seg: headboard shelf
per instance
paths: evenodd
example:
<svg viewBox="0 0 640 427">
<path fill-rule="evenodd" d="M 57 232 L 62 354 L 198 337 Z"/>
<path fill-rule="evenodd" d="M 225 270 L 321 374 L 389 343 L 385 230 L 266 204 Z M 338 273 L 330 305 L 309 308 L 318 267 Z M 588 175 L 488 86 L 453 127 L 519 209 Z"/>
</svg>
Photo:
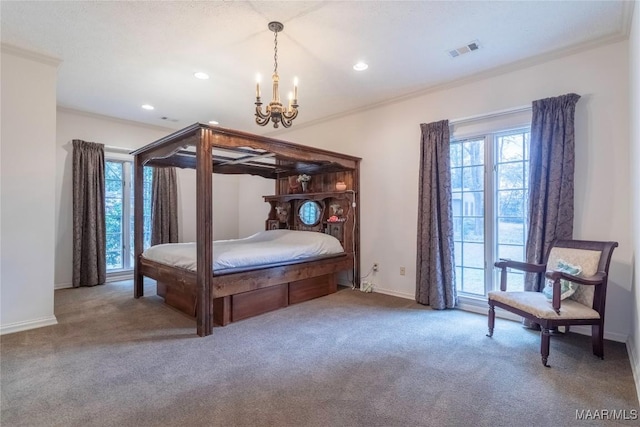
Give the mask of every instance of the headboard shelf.
<svg viewBox="0 0 640 427">
<path fill-rule="evenodd" d="M 348 191 L 336 191 L 328 192 L 306 193 L 285 194 L 277 195 L 267 195 L 263 196 L 264 200 L 267 202 L 275 201 L 280 202 L 288 202 L 294 200 L 298 200 L 302 199 L 307 200 L 323 200 L 329 198 L 343 199 L 344 198 L 355 197 L 355 192 L 351 190 Z"/>
</svg>

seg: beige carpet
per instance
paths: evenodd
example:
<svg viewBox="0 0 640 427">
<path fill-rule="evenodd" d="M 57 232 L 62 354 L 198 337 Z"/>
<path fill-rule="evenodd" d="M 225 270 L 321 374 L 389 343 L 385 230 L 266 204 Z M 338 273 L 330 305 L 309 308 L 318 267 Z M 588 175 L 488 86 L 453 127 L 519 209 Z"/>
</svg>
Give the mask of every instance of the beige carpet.
<svg viewBox="0 0 640 427">
<path fill-rule="evenodd" d="M 640 409 L 624 344 L 606 341 L 604 362 L 591 354 L 589 337 L 573 334 L 552 338 L 549 370 L 541 365 L 539 354 L 539 335 L 513 322 L 497 320 L 494 338 L 486 338 L 486 317 L 457 310 L 435 311 L 404 299 L 344 289 L 335 294 L 216 329 L 211 337 L 197 338 L 193 320 L 167 307 L 148 284 L 146 298 L 134 300 L 130 281 L 96 287 L 56 291 L 58 325 L 1 337 L 1 426 L 477 426 L 550 426 L 639 425 L 638 420 L 576 420 L 576 412 L 610 410 L 629 418 Z"/>
</svg>

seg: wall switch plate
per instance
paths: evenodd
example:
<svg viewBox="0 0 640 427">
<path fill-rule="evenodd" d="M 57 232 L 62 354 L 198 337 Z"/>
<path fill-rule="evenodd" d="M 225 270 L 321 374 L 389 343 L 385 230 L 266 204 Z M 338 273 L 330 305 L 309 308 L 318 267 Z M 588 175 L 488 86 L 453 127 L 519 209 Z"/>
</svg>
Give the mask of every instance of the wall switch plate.
<svg viewBox="0 0 640 427">
<path fill-rule="evenodd" d="M 400 268 L 400 275 L 403 275 L 404 277 L 406 270 L 405 272 L 405 267 L 403 266 L 401 267 Z"/>
</svg>

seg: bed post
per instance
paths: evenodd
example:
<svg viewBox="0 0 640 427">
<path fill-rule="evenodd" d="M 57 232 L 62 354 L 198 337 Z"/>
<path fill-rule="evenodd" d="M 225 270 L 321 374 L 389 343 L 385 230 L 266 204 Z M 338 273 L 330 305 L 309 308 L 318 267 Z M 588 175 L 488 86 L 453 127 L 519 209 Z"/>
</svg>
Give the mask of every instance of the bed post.
<svg viewBox="0 0 640 427">
<path fill-rule="evenodd" d="M 355 226 L 354 235 L 354 246 L 353 250 L 354 254 L 354 285 L 359 288 L 360 286 L 360 213 L 360 161 L 358 158 L 353 174 L 353 181 L 354 199 L 353 201 L 356 205 L 354 215 Z"/>
<path fill-rule="evenodd" d="M 208 129 L 202 127 L 199 131 L 200 135 L 196 150 L 196 199 L 197 221 L 196 227 L 197 237 L 197 305 L 196 309 L 197 335 L 202 336 L 212 335 L 213 321 L 213 302 L 211 296 L 212 264 L 213 256 L 212 243 L 213 239 L 212 230 L 212 215 L 213 211 L 212 202 L 212 174 L 213 170 L 212 159 L 212 132 Z"/>
<path fill-rule="evenodd" d="M 142 159 L 140 155 L 135 155 L 134 160 L 134 297 L 137 298 L 144 296 L 143 276 L 140 271 L 140 258 L 143 251 L 143 231 L 144 227 L 143 206 L 143 179 L 144 167 L 142 163 Z"/>
</svg>

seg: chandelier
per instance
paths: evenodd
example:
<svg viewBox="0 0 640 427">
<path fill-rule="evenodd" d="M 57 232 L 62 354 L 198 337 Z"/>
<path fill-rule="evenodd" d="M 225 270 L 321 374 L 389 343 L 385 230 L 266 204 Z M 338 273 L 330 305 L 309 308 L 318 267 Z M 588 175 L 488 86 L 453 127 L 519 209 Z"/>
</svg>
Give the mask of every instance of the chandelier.
<svg viewBox="0 0 640 427">
<path fill-rule="evenodd" d="M 273 95 L 272 100 L 266 107 L 266 112 L 262 112 L 262 107 L 260 87 L 260 80 L 259 76 L 256 86 L 256 110 L 255 114 L 256 118 L 256 123 L 261 126 L 265 126 L 269 121 L 273 122 L 274 128 L 278 128 L 280 123 L 287 129 L 292 125 L 292 121 L 298 116 L 297 87 L 297 79 L 294 79 L 294 88 L 293 93 L 289 93 L 289 100 L 288 107 L 283 106 L 279 97 L 279 82 L 277 56 L 277 38 L 278 32 L 282 31 L 284 27 L 282 23 L 273 21 L 268 24 L 269 30 L 274 32 L 274 70 L 272 78 Z"/>
</svg>

